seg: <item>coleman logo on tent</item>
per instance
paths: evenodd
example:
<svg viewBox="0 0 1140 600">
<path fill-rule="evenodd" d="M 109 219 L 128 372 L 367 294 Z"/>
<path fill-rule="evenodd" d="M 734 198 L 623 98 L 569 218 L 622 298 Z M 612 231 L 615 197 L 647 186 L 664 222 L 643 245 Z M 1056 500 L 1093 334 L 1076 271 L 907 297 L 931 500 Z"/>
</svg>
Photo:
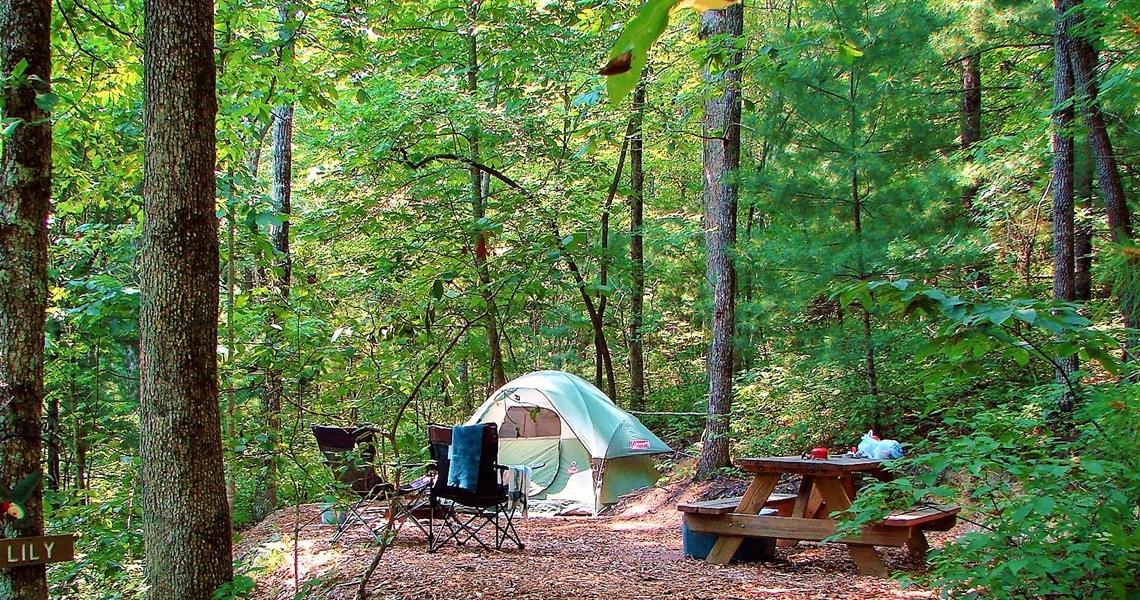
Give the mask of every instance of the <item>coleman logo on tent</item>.
<svg viewBox="0 0 1140 600">
<path fill-rule="evenodd" d="M 630 450 L 648 450 L 651 448 L 651 444 L 649 440 L 645 439 L 632 439 L 629 444 Z"/>
</svg>

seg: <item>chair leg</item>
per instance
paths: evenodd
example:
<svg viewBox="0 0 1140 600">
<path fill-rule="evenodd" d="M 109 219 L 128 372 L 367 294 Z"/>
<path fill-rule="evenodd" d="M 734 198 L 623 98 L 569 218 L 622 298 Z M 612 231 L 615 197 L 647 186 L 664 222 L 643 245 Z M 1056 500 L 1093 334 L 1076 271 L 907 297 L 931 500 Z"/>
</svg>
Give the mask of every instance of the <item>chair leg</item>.
<svg viewBox="0 0 1140 600">
<path fill-rule="evenodd" d="M 508 540 L 521 549 L 525 547 L 513 522 L 515 510 L 508 508 L 508 504 L 504 503 L 485 508 L 472 507 L 471 512 L 461 511 L 454 505 L 443 505 L 432 498 L 429 502 L 429 513 L 427 532 L 429 553 L 435 552 L 449 541 L 454 540 L 460 547 L 472 541 L 485 550 L 500 550 Z M 492 528 L 493 541 L 480 536 L 488 527 Z"/>
<path fill-rule="evenodd" d="M 520 550 L 525 547 L 514 525 L 513 519 L 515 514 L 515 509 L 508 509 L 506 505 L 500 505 L 501 511 L 504 518 L 505 523 L 501 528 L 497 527 L 497 530 L 501 531 L 501 538 L 497 544 L 497 548 L 501 549 L 501 545 L 508 540 L 512 541 Z M 495 517 L 497 522 L 498 516 Z"/>
<path fill-rule="evenodd" d="M 358 523 L 367 528 L 372 535 L 375 542 L 381 541 L 381 537 L 372 528 L 364 517 L 360 512 L 361 508 L 369 501 L 366 499 L 362 499 L 346 507 L 344 523 L 339 523 L 333 537 L 330 539 L 330 543 L 337 543 L 343 536 L 351 526 Z"/>
</svg>

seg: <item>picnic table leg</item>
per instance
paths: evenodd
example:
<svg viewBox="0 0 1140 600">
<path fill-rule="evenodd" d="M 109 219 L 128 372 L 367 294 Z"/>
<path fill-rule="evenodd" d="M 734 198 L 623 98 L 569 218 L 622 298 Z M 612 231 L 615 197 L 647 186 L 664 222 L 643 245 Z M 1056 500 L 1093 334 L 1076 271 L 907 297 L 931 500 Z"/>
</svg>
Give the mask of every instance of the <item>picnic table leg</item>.
<svg viewBox="0 0 1140 600">
<path fill-rule="evenodd" d="M 792 508 L 791 518 L 813 518 L 815 510 L 818 509 L 819 501 L 818 491 L 815 490 L 812 477 L 808 476 L 804 476 L 801 481 L 793 509 Z M 779 547 L 796 547 L 798 540 L 791 539 L 781 539 L 776 542 Z"/>
<path fill-rule="evenodd" d="M 773 491 L 779 479 L 779 474 L 762 473 L 756 475 L 734 512 L 746 514 L 757 514 Z M 706 558 L 707 562 L 713 564 L 727 564 L 733 557 L 743 541 L 743 537 L 721 535 Z"/>
<path fill-rule="evenodd" d="M 886 567 L 873 545 L 860 544 L 848 544 L 848 551 L 861 573 L 879 576 L 887 576 Z M 851 501 L 838 478 L 828 478 L 822 477 L 815 483 L 830 511 L 843 511 L 850 507 Z"/>
<path fill-rule="evenodd" d="M 793 518 L 813 518 L 809 511 L 809 501 L 814 490 L 814 479 L 809 476 L 803 476 L 792 513 Z"/>
<path fill-rule="evenodd" d="M 927 540 L 924 534 L 924 530 L 919 527 L 913 527 L 907 543 L 908 552 L 912 561 L 919 563 L 925 562 L 927 551 L 929 547 Z"/>
<path fill-rule="evenodd" d="M 888 574 L 884 563 L 883 563 L 874 546 L 857 544 L 848 544 L 848 550 L 860 573 L 864 575 L 871 575 L 879 577 L 886 577 Z"/>
<path fill-rule="evenodd" d="M 822 519 L 827 518 L 828 512 L 818 488 L 813 488 L 812 492 L 810 496 L 804 516 L 804 518 L 815 519 Z"/>
</svg>

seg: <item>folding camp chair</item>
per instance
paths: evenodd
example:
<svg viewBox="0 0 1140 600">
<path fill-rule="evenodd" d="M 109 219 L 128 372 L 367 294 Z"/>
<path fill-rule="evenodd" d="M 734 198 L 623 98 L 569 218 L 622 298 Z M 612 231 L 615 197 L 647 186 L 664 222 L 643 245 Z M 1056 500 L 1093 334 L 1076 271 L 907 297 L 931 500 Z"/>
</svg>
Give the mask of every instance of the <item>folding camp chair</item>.
<svg viewBox="0 0 1140 600">
<path fill-rule="evenodd" d="M 429 505 L 428 552 L 434 552 L 453 539 L 460 545 L 473 540 L 488 551 L 491 547 L 478 535 L 488 528 L 493 529 L 495 549 L 500 549 L 508 539 L 520 549 L 524 547 L 513 524 L 514 507 L 510 505 L 507 486 L 502 483 L 503 474 L 508 468 L 497 463 L 498 449 L 498 433 L 495 424 L 483 424 L 470 427 L 482 428 L 481 432 L 469 429 L 453 436 L 453 428 L 431 425 L 428 429 L 431 466 L 436 472 L 435 479 L 428 492 Z M 481 433 L 475 442 L 477 449 L 470 446 L 471 434 Z M 473 450 L 478 452 L 477 466 L 468 453 Z"/>
<path fill-rule="evenodd" d="M 431 478 L 425 476 L 404 485 L 390 482 L 375 468 L 376 448 L 376 430 L 366 427 L 347 428 L 313 425 L 312 431 L 324 459 L 333 471 L 337 481 L 348 487 L 356 497 L 356 501 L 344 507 L 344 518 L 338 521 L 337 529 L 329 542 L 337 542 L 352 525 L 363 525 L 368 529 L 376 542 L 382 541 L 381 534 L 370 525 L 374 521 L 381 518 L 386 524 L 390 516 L 393 521 L 408 519 L 427 534 L 424 525 L 414 517 L 413 511 L 421 506 Z"/>
</svg>

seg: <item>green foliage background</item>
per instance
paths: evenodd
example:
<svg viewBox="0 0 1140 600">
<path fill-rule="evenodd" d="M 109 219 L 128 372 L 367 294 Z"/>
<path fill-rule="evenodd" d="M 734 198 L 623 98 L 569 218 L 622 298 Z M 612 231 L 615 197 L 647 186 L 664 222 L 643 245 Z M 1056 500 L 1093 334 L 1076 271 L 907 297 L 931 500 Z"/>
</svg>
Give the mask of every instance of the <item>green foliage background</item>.
<svg viewBox="0 0 1140 600">
<path fill-rule="evenodd" d="M 1137 538 L 1136 386 L 1123 380 L 1116 295 L 1136 290 L 1130 252 L 1109 246 L 1098 200 L 1082 207 L 1078 219 L 1095 230 L 1094 298 L 1076 308 L 1043 304 L 1051 294 L 1049 114 L 1052 84 L 1052 9 L 1041 3 L 811 1 L 746 5 L 743 142 L 738 246 L 740 363 L 732 426 L 736 454 L 797 453 L 819 444 L 846 449 L 873 425 L 912 448 L 913 490 L 883 489 L 894 504 L 947 496 L 965 503 L 982 529 L 934 556 L 931 578 L 947 590 L 1062 597 L 1136 597 Z M 537 369 L 563 369 L 594 379 L 593 331 L 566 259 L 582 267 L 590 295 L 608 300 L 605 329 L 615 359 L 619 405 L 628 406 L 627 326 L 630 316 L 628 176 L 620 180 L 606 247 L 599 226 L 630 111 L 628 102 L 609 107 L 600 68 L 635 5 L 589 0 L 526 3 L 486 0 L 471 8 L 441 1 L 357 4 L 290 2 L 283 25 L 273 2 L 225 0 L 217 6 L 218 198 L 223 270 L 236 276 L 220 282 L 219 360 L 237 531 L 249 525 L 259 482 L 275 463 L 281 505 L 327 501 L 334 492 L 307 429 L 313 423 L 376 423 L 388 458 L 422 455 L 425 424 L 460 422 L 491 391 L 487 336 L 479 320 L 489 307 L 474 261 L 476 233 L 488 239 L 489 287 L 502 322 L 507 378 Z M 141 587 L 137 482 L 137 256 L 141 225 L 141 2 L 60 0 L 53 25 L 55 174 L 47 375 L 51 530 L 81 532 L 79 561 L 52 567 L 53 595 L 78 598 L 134 598 Z M 648 412 L 691 413 L 705 410 L 706 294 L 700 185 L 701 66 L 716 61 L 695 38 L 695 19 L 686 11 L 673 15 L 648 59 L 645 125 Z M 1088 5 L 1102 57 L 1102 99 L 1134 209 L 1140 118 L 1140 5 L 1129 0 Z M 271 109 L 286 101 L 296 106 L 293 215 L 276 214 L 269 200 Z M 958 147 L 961 56 L 980 52 L 984 82 L 983 141 L 966 151 Z M 1050 359 L 1077 353 L 1083 360 L 1081 410 L 1073 416 L 1051 412 L 1057 393 Z M 468 165 L 447 156 L 465 156 L 470 139 L 479 139 L 482 162 L 505 177 L 489 179 L 486 217 L 471 217 Z M 643 420 L 683 453 L 698 454 L 701 417 L 653 414 Z M 274 286 L 275 255 L 266 231 L 289 219 L 294 279 L 287 299 Z M 266 426 L 261 397 L 269 372 L 282 373 L 286 397 L 279 431 Z M 980 188 L 972 210 L 962 207 L 959 193 L 969 183 Z M 876 386 L 868 380 L 867 348 L 875 355 Z"/>
</svg>

